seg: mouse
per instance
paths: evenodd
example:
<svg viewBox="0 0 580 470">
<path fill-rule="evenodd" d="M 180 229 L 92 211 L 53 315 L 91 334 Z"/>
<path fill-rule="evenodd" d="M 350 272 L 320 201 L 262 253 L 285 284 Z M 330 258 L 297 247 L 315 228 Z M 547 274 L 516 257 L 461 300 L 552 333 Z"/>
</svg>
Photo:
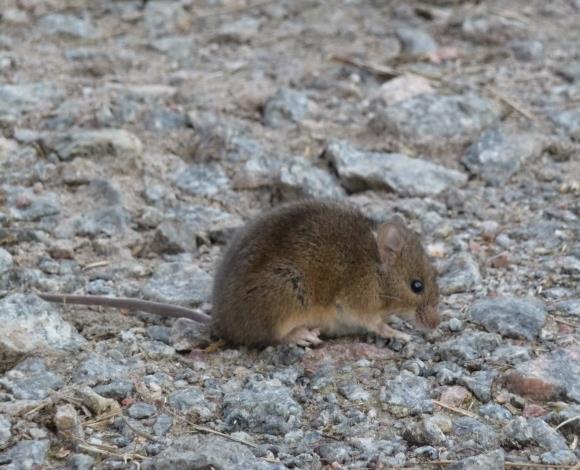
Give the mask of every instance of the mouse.
<svg viewBox="0 0 580 470">
<path fill-rule="evenodd" d="M 385 320 L 393 314 L 411 319 L 419 328 L 432 329 L 439 325 L 437 274 L 416 233 L 409 229 L 403 217 L 397 214 L 377 227 L 357 209 L 332 201 L 308 200 L 283 205 L 259 216 L 235 234 L 217 268 L 213 284 L 211 326 L 213 333 L 229 343 L 258 347 L 276 344 L 291 343 L 303 346 L 316 346 L 322 342 L 321 336 L 338 336 L 371 332 L 383 338 L 399 338 L 407 342 L 411 337 L 386 325 Z"/>
<path fill-rule="evenodd" d="M 306 200 L 283 205 L 265 212 L 246 224 L 234 234 L 217 266 L 212 291 L 212 309 L 211 316 L 185 307 L 130 298 L 39 293 L 40 298 L 52 302 L 122 308 L 173 317 L 182 317 L 210 325 L 211 334 L 232 345 L 259 347 L 281 344 L 296 344 L 303 347 L 320 345 L 323 338 L 370 332 L 384 338 L 398 338 L 408 342 L 410 336 L 387 325 L 384 320 L 395 314 L 411 320 L 421 329 L 432 329 L 439 325 L 437 276 L 417 234 L 408 228 L 404 219 L 398 214 L 378 226 L 356 209 L 334 201 Z"/>
</svg>

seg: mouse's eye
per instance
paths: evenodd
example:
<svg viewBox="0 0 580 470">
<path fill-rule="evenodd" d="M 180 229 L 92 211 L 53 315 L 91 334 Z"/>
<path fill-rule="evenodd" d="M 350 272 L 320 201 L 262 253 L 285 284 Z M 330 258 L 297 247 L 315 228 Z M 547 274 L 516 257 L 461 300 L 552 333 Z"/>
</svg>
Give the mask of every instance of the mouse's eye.
<svg viewBox="0 0 580 470">
<path fill-rule="evenodd" d="M 415 293 L 420 293 L 423 291 L 424 287 L 423 283 L 419 280 L 413 280 L 411 283 L 411 290 Z"/>
</svg>

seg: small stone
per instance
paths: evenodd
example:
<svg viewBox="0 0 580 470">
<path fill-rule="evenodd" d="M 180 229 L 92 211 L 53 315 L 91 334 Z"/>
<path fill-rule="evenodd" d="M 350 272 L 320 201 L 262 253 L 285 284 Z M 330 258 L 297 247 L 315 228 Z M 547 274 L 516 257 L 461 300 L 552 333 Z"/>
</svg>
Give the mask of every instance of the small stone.
<svg viewBox="0 0 580 470">
<path fill-rule="evenodd" d="M 43 399 L 49 396 L 51 391 L 60 389 L 64 385 L 62 377 L 47 370 L 44 361 L 38 358 L 27 358 L 19 363 L 12 369 L 4 374 L 0 379 L 0 385 L 10 392 L 16 399 L 24 400 Z"/>
<path fill-rule="evenodd" d="M 463 322 L 457 318 L 451 318 L 448 322 L 448 327 L 451 332 L 458 332 L 462 330 L 463 328 Z"/>
<path fill-rule="evenodd" d="M 179 318 L 174 322 L 170 331 L 169 342 L 175 350 L 180 352 L 193 350 L 191 349 L 207 346 L 210 342 L 210 330 L 209 323 L 205 324 L 186 318 Z M 201 310 L 198 311 L 202 314 Z"/>
<path fill-rule="evenodd" d="M 490 355 L 501 343 L 501 337 L 496 334 L 483 332 L 465 331 L 461 336 L 453 338 L 440 344 L 440 351 L 444 360 L 455 360 L 461 363 Z"/>
<path fill-rule="evenodd" d="M 560 428 L 563 433 L 569 435 L 580 435 L 580 419 L 571 419 L 580 416 L 580 405 L 571 405 L 562 410 L 552 412 L 547 416 L 547 420 L 553 425 L 556 426 L 564 422 L 569 420 L 569 422 Z"/>
<path fill-rule="evenodd" d="M 442 403 L 452 406 L 457 407 L 461 407 L 472 396 L 468 390 L 464 386 L 455 385 L 453 386 L 444 387 L 444 388 L 439 399 Z"/>
<path fill-rule="evenodd" d="M 268 99 L 264 105 L 264 109 L 263 113 L 265 125 L 275 128 L 279 128 L 291 123 L 298 123 L 304 119 L 312 106 L 306 94 L 300 91 L 287 88 L 282 88 L 275 93 L 272 97 Z"/>
<path fill-rule="evenodd" d="M 45 34 L 64 36 L 75 38 L 95 38 L 98 34 L 95 28 L 88 18 L 80 18 L 74 15 L 57 13 L 52 13 L 43 16 L 38 20 L 38 25 Z"/>
<path fill-rule="evenodd" d="M 46 466 L 47 455 L 50 447 L 50 440 L 22 440 L 18 442 L 13 446 L 6 450 L 0 453 L 0 462 L 9 464 L 2 466 L 9 470 L 28 470 L 38 468 L 42 468 Z"/>
<path fill-rule="evenodd" d="M 121 411 L 120 406 L 116 400 L 103 397 L 98 394 L 89 387 L 87 386 L 83 386 L 77 389 L 77 392 L 83 404 L 96 414 L 99 415 L 105 413 L 113 412 L 117 413 Z"/>
<path fill-rule="evenodd" d="M 552 465 L 574 465 L 578 463 L 578 460 L 575 453 L 573 451 L 565 449 L 560 450 L 552 451 L 544 453 L 540 456 L 541 462 L 545 464 Z"/>
<path fill-rule="evenodd" d="M 507 267 L 509 265 L 510 257 L 508 252 L 504 251 L 494 256 L 489 258 L 488 261 L 489 265 L 493 268 L 498 269 Z"/>
<path fill-rule="evenodd" d="M 525 30 L 519 20 L 503 15 L 488 15 L 475 13 L 466 17 L 462 25 L 462 33 L 469 39 L 478 44 L 504 44 L 513 39 L 519 39 L 525 37 Z"/>
<path fill-rule="evenodd" d="M 539 405 L 531 403 L 526 403 L 523 410 L 522 415 L 527 418 L 536 417 L 541 417 L 547 415 L 547 410 L 543 407 Z"/>
<path fill-rule="evenodd" d="M 542 58 L 544 54 L 544 45 L 541 41 L 535 40 L 530 40 L 526 41 L 515 41 L 510 44 L 512 50 L 516 59 L 527 62 L 536 61 Z"/>
<path fill-rule="evenodd" d="M 551 311 L 559 312 L 563 313 L 567 315 L 576 316 L 580 316 L 580 299 L 571 299 L 569 300 L 559 301 L 554 303 L 549 307 Z"/>
<path fill-rule="evenodd" d="M 163 436 L 167 434 L 171 428 L 173 424 L 173 420 L 172 416 L 165 414 L 160 414 L 157 418 L 153 426 L 153 434 L 156 436 Z"/>
<path fill-rule="evenodd" d="M 434 89 L 432 88 L 429 80 L 423 77 L 410 73 L 406 73 L 384 83 L 375 94 L 376 99 L 381 100 L 383 105 L 392 105 L 396 103 L 413 97 L 423 93 L 433 93 Z"/>
<path fill-rule="evenodd" d="M 170 262 L 159 265 L 155 270 L 151 278 L 146 285 L 143 291 L 146 297 L 156 301 L 185 305 L 198 304 L 208 300 L 210 295 L 211 277 L 203 270 L 194 264 L 183 262 Z"/>
<path fill-rule="evenodd" d="M 508 422 L 512 420 L 512 415 L 510 411 L 500 405 L 493 403 L 488 403 L 479 407 L 479 414 L 484 417 L 497 421 Z"/>
<path fill-rule="evenodd" d="M 300 427 L 302 414 L 302 409 L 292 396 L 291 389 L 273 381 L 257 381 L 251 381 L 240 391 L 227 392 L 224 397 L 224 420 L 229 430 L 240 429 L 276 435 L 285 434 Z"/>
<path fill-rule="evenodd" d="M 400 154 L 390 153 L 365 152 L 354 148 L 347 141 L 339 141 L 329 145 L 325 152 L 325 157 L 331 161 L 346 189 L 351 192 L 358 192 L 368 189 L 389 190 L 408 197 L 435 195 L 452 186 L 461 186 L 467 182 L 466 176 L 462 173 L 428 161 L 410 157 Z"/>
<path fill-rule="evenodd" d="M 318 453 L 323 460 L 327 462 L 331 462 L 344 463 L 349 460 L 352 449 L 348 446 L 342 443 L 338 442 L 331 442 L 326 444 L 321 445 L 318 449 Z"/>
<path fill-rule="evenodd" d="M 12 269 L 13 265 L 13 260 L 11 254 L 7 251 L 2 248 L 0 248 L 0 275 L 2 275 L 6 273 Z"/>
<path fill-rule="evenodd" d="M 369 400 L 371 396 L 369 392 L 364 389 L 363 387 L 358 384 L 349 382 L 339 386 L 339 391 L 344 397 L 350 401 L 355 401 L 364 402 Z"/>
<path fill-rule="evenodd" d="M 277 185 L 277 186 L 283 200 L 293 200 L 308 197 L 335 199 L 339 199 L 345 196 L 345 192 L 336 179 L 329 172 L 315 166 L 304 158 L 297 156 L 291 159 L 287 162 L 281 165 Z"/>
<path fill-rule="evenodd" d="M 273 186 L 277 180 L 279 171 L 277 163 L 262 155 L 259 155 L 251 157 L 244 162 L 242 166 L 236 169 L 236 173 L 233 177 L 233 187 L 238 190 L 255 189 Z"/>
<path fill-rule="evenodd" d="M 502 449 L 497 450 L 466 458 L 458 462 L 447 466 L 447 470 L 504 470 L 504 453 Z"/>
<path fill-rule="evenodd" d="M 410 54 L 425 55 L 435 52 L 438 48 L 437 44 L 430 34 L 423 30 L 414 28 L 403 27 L 396 29 L 396 34 L 401 43 L 403 52 Z"/>
<path fill-rule="evenodd" d="M 225 173 L 221 166 L 216 163 L 211 163 L 207 164 L 201 163 L 195 163 L 187 167 L 183 172 L 179 173 L 175 179 L 175 183 L 178 188 L 187 193 L 196 196 L 200 196 L 211 197 L 228 190 L 231 185 L 230 180 Z"/>
<path fill-rule="evenodd" d="M 531 427 L 534 441 L 540 446 L 548 451 L 563 450 L 568 450 L 568 446 L 566 441 L 562 434 L 551 427 L 543 420 L 540 418 L 529 418 L 528 421 Z"/>
<path fill-rule="evenodd" d="M 65 163 L 63 167 L 61 176 L 64 182 L 69 185 L 78 185 L 87 184 L 96 178 L 102 177 L 102 167 L 92 161 L 85 158 L 76 158 L 71 161 Z"/>
<path fill-rule="evenodd" d="M 114 380 L 107 384 L 99 385 L 93 388 L 96 393 L 102 396 L 107 398 L 111 398 L 119 401 L 124 399 L 132 395 L 134 390 L 133 384 L 131 381 L 121 380 Z"/>
<path fill-rule="evenodd" d="M 84 434 L 80 418 L 74 407 L 70 404 L 65 404 L 57 407 L 54 419 L 54 423 L 56 428 L 63 436 L 66 440 L 70 434 L 71 435 L 77 438 L 82 438 Z"/>
<path fill-rule="evenodd" d="M 503 428 L 503 445 L 509 448 L 523 448 L 528 446 L 534 442 L 534 437 L 533 430 L 527 419 L 520 416 L 514 419 Z"/>
<path fill-rule="evenodd" d="M 580 141 L 580 110 L 575 108 L 561 111 L 554 111 L 549 114 L 550 119 L 557 125 L 562 127 L 572 139 L 576 141 Z"/>
<path fill-rule="evenodd" d="M 59 97 L 60 93 L 58 87 L 54 87 L 45 83 L 32 83 L 21 85 L 0 85 L 0 113 L 4 112 L 13 113 L 20 113 L 34 110 L 38 111 L 40 107 L 46 107 L 51 106 L 55 99 Z"/>
<path fill-rule="evenodd" d="M 129 407 L 127 411 L 130 417 L 137 419 L 142 419 L 149 418 L 153 416 L 157 413 L 157 408 L 150 404 L 142 402 L 137 402 Z"/>
<path fill-rule="evenodd" d="M 0 299 L 0 322 L 3 326 L 0 330 L 0 369 L 3 371 L 9 368 L 27 354 L 41 351 L 46 348 L 52 348 L 68 350 L 75 350 L 85 343 L 84 338 L 70 325 L 62 320 L 56 311 L 55 307 L 42 300 L 34 295 L 12 294 Z"/>
<path fill-rule="evenodd" d="M 497 128 L 493 128 L 482 133 L 478 141 L 469 148 L 462 161 L 472 173 L 495 185 L 499 185 L 505 182 L 518 171 L 522 164 L 529 160 L 537 158 L 541 153 L 544 147 L 542 139 L 536 135 L 525 133 L 509 133 Z"/>
<path fill-rule="evenodd" d="M 77 453 L 71 455 L 68 461 L 70 465 L 72 470 L 92 470 L 95 463 L 95 458 L 85 454 Z"/>
<path fill-rule="evenodd" d="M 380 391 L 380 399 L 384 409 L 395 416 L 402 417 L 433 411 L 433 404 L 428 395 L 428 383 L 425 378 L 416 376 L 410 372 L 403 370 L 396 379 L 387 380 Z"/>
<path fill-rule="evenodd" d="M 519 364 L 514 371 L 507 373 L 505 377 L 506 387 L 514 393 L 539 400 L 556 400 L 560 397 L 580 403 L 580 346 L 570 346 L 543 355 L 530 361 Z"/>
<path fill-rule="evenodd" d="M 456 440 L 456 446 L 454 450 L 458 452 L 464 449 L 469 449 L 483 451 L 497 448 L 499 444 L 499 439 L 493 427 L 490 426 L 470 417 L 460 417 L 454 421 L 453 431 L 453 435 Z"/>
<path fill-rule="evenodd" d="M 502 346 L 496 349 L 492 355 L 491 359 L 495 362 L 500 363 L 505 363 L 513 365 L 523 362 L 531 360 L 531 350 L 527 347 L 521 346 L 505 345 L 507 346 Z"/>
<path fill-rule="evenodd" d="M 468 143 L 483 129 L 488 127 L 501 116 L 501 106 L 496 102 L 471 93 L 460 95 L 444 95 L 424 93 L 379 110 L 368 124 L 374 132 L 391 135 L 399 138 L 409 145 L 427 153 L 444 150 L 448 152 L 450 147 L 459 148 Z"/>
<path fill-rule="evenodd" d="M 463 375 L 459 381 L 460 384 L 465 386 L 482 402 L 488 402 L 491 398 L 491 390 L 492 384 L 498 373 L 493 370 L 488 371 L 479 371 L 475 372 L 469 376 Z"/>
<path fill-rule="evenodd" d="M 0 414 L 0 448 L 4 448 L 9 441 L 12 435 L 11 430 L 11 423 L 10 419 L 6 416 Z"/>
<path fill-rule="evenodd" d="M 173 392 L 168 398 L 167 403 L 175 410 L 189 414 L 195 415 L 204 420 L 206 420 L 212 417 L 215 411 L 215 405 L 212 403 L 207 401 L 202 391 L 196 387 L 192 387 Z"/>
<path fill-rule="evenodd" d="M 535 298 L 530 298 L 520 299 L 513 297 L 500 297 L 502 298 L 486 299 L 478 301 L 472 306 L 470 313 L 471 320 L 485 327 L 488 331 L 497 332 L 504 336 L 512 338 L 520 338 L 531 340 L 538 337 L 545 322 L 547 312 L 543 303 Z"/>
<path fill-rule="evenodd" d="M 443 294 L 449 294 L 467 292 L 479 286 L 481 282 L 481 277 L 478 264 L 469 253 L 462 252 L 453 257 L 442 267 L 439 282 L 440 289 Z"/>
<path fill-rule="evenodd" d="M 129 372 L 127 367 L 116 362 L 108 357 L 97 355 L 91 355 L 90 357 L 79 364 L 75 372 L 74 379 L 77 382 L 91 383 L 102 382 L 107 382 L 112 380 L 125 379 Z M 115 385 L 115 388 L 125 388 L 125 385 Z"/>
<path fill-rule="evenodd" d="M 245 16 L 235 20 L 226 22 L 219 28 L 211 39 L 212 42 L 242 44 L 248 42 L 258 34 L 260 24 L 260 20 L 252 17 Z"/>
<path fill-rule="evenodd" d="M 43 218 L 59 214 L 61 210 L 60 203 L 57 194 L 47 191 L 39 195 L 34 193 L 34 191 L 26 188 L 9 187 L 5 186 L 2 188 L 7 194 L 7 205 L 10 209 L 10 214 L 15 220 L 30 221 L 37 221 Z"/>
</svg>

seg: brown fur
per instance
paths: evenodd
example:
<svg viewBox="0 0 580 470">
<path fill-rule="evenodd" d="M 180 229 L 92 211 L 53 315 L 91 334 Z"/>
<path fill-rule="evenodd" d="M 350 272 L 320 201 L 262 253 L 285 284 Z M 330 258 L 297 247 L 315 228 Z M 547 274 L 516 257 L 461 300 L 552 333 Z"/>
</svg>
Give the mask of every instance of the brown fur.
<svg viewBox="0 0 580 470">
<path fill-rule="evenodd" d="M 389 313 L 413 311 L 424 325 L 433 326 L 439 321 L 436 311 L 438 297 L 435 272 L 428 260 L 417 236 L 406 228 L 399 218 L 380 226 L 379 233 L 395 223 L 403 241 L 385 260 L 383 254 L 391 248 L 378 245 L 371 223 L 359 212 L 335 203 L 315 201 L 307 201 L 282 206 L 262 215 L 239 231 L 229 245 L 215 275 L 213 294 L 212 329 L 216 335 L 234 344 L 261 346 L 282 342 L 287 333 L 298 327 L 320 328 L 323 333 L 340 334 L 358 329 L 376 331 L 377 326 Z M 410 283 L 414 279 L 421 279 L 426 287 L 422 295 L 411 292 Z"/>
</svg>

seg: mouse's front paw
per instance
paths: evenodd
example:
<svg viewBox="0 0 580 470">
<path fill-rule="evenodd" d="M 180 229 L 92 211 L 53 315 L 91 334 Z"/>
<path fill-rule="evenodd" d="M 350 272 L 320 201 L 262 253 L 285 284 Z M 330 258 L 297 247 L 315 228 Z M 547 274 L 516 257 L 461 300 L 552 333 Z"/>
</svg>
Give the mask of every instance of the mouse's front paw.
<svg viewBox="0 0 580 470">
<path fill-rule="evenodd" d="M 320 333 L 320 329 L 313 329 L 311 330 L 305 327 L 300 327 L 295 329 L 291 332 L 284 338 L 284 342 L 290 344 L 296 344 L 303 347 L 320 345 L 322 341 L 319 337 Z"/>
<path fill-rule="evenodd" d="M 402 340 L 400 341 L 409 342 L 412 337 L 408 334 L 394 329 L 387 325 L 388 324 L 383 323 L 379 328 L 377 332 L 380 337 L 387 339 L 396 338 Z"/>
</svg>

